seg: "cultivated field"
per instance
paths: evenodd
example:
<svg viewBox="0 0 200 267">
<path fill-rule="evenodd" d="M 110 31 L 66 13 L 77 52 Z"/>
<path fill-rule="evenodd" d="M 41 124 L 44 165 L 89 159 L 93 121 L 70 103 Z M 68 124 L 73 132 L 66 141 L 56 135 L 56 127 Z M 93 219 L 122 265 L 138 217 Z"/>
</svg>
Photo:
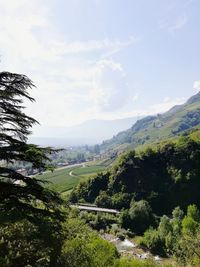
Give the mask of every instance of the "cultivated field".
<svg viewBox="0 0 200 267">
<path fill-rule="evenodd" d="M 72 189 L 78 184 L 80 180 L 88 178 L 90 176 L 94 175 L 99 172 L 103 172 L 106 168 L 107 167 L 99 164 L 98 165 L 92 164 L 84 164 L 80 166 L 68 167 L 54 170 L 54 172 L 47 172 L 42 175 L 37 176 L 37 178 L 46 181 L 46 182 L 45 186 L 50 189 L 63 193 L 68 191 Z"/>
</svg>

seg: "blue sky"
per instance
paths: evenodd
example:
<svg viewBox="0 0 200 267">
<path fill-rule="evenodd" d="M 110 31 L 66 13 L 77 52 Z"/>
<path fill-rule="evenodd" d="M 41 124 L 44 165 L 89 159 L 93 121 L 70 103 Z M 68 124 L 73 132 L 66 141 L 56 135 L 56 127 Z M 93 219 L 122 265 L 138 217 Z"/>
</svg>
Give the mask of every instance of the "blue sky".
<svg viewBox="0 0 200 267">
<path fill-rule="evenodd" d="M 1 34 L 0 41 L 1 69 L 28 75 L 34 82 L 37 87 L 31 93 L 37 102 L 33 104 L 26 103 L 27 112 L 37 119 L 43 127 L 50 126 L 68 126 L 92 119 L 113 119 L 164 112 L 173 105 L 182 103 L 190 96 L 200 90 L 200 1 L 195 0 L 58 0 L 0 0 L 0 15 L 1 19 L 0 30 Z"/>
</svg>

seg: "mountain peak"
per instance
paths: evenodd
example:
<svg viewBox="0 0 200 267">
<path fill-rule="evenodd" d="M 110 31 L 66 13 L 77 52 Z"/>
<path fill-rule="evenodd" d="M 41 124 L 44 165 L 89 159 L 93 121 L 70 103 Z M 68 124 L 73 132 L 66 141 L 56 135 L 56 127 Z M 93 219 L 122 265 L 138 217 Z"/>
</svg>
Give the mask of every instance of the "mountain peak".
<svg viewBox="0 0 200 267">
<path fill-rule="evenodd" d="M 192 104 L 196 102 L 199 102 L 200 100 L 200 90 L 198 93 L 189 98 L 187 102 L 185 103 L 188 104 Z"/>
</svg>

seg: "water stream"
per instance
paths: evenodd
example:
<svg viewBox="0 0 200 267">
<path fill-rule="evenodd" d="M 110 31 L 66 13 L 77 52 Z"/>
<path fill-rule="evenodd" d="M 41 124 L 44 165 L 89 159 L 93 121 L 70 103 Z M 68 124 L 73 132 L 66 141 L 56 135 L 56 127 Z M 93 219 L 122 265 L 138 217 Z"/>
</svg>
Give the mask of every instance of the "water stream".
<svg viewBox="0 0 200 267">
<path fill-rule="evenodd" d="M 117 250 L 120 252 L 124 251 L 128 251 L 134 248 L 135 247 L 137 246 L 132 242 L 127 239 L 124 239 L 123 241 L 118 238 L 108 234 L 105 234 L 103 237 L 116 246 Z"/>
<path fill-rule="evenodd" d="M 117 239 L 113 242 L 112 242 L 116 247 L 119 252 L 123 251 L 127 251 L 132 249 L 133 248 L 137 246 L 131 242 L 127 239 L 126 239 L 122 241 L 118 238 L 115 238 Z"/>
</svg>

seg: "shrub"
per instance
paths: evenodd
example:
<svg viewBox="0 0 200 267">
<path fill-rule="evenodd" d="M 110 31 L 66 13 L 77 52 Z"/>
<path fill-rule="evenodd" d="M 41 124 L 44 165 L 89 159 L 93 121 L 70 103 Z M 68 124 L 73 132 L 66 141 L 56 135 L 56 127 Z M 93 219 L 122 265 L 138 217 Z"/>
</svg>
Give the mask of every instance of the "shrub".
<svg viewBox="0 0 200 267">
<path fill-rule="evenodd" d="M 144 245 L 146 247 L 154 254 L 165 255 L 165 243 L 164 239 L 161 238 L 158 231 L 156 229 L 150 228 L 145 232 L 143 237 L 140 243 L 140 245 Z"/>
<path fill-rule="evenodd" d="M 131 229 L 135 232 L 139 234 L 143 233 L 146 229 L 155 224 L 155 220 L 153 215 L 152 210 L 148 202 L 144 200 L 140 200 L 142 201 L 134 202 L 130 208 L 129 212 L 130 220 L 129 224 L 130 222 L 129 228 Z"/>
<path fill-rule="evenodd" d="M 110 208 L 112 207 L 112 200 L 110 196 L 104 191 L 103 190 L 95 200 L 95 204 L 99 207 Z"/>
<path fill-rule="evenodd" d="M 119 260 L 116 260 L 114 266 L 115 267 L 159 267 L 161 266 L 160 264 L 155 262 L 151 260 L 147 260 L 131 259 L 123 258 Z M 165 267 L 172 267 L 172 265 L 168 264 L 163 264 L 162 266 Z"/>
</svg>

